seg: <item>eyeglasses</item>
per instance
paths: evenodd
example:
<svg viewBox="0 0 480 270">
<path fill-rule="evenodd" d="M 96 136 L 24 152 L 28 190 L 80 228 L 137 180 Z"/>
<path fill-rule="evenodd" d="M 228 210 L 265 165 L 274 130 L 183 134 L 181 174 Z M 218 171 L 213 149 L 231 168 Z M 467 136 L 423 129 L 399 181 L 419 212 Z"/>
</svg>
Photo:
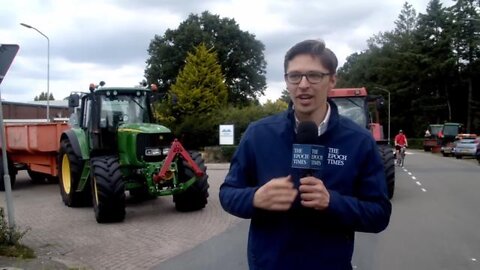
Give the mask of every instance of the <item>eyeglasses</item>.
<svg viewBox="0 0 480 270">
<path fill-rule="evenodd" d="M 287 73 L 284 75 L 287 82 L 293 84 L 299 84 L 304 76 L 305 76 L 308 82 L 312 84 L 315 84 L 320 83 L 325 76 L 330 75 L 330 73 L 325 73 L 316 71 L 306 72 L 308 73 L 293 72 Z"/>
</svg>

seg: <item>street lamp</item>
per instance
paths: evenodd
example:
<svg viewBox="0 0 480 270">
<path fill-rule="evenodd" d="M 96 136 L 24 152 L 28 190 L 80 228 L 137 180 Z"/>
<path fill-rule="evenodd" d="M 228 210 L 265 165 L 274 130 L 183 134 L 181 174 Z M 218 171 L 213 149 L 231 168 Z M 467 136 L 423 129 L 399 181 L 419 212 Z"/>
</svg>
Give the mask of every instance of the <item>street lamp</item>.
<svg viewBox="0 0 480 270">
<path fill-rule="evenodd" d="M 391 120 L 390 115 L 390 106 L 391 102 L 390 95 L 390 91 L 386 89 L 379 87 L 374 87 L 374 89 L 375 89 L 389 93 L 388 94 L 388 141 L 390 144 L 390 134 L 391 136 L 390 129 L 390 124 Z"/>
<path fill-rule="evenodd" d="M 50 52 L 50 42 L 48 36 L 41 32 L 41 31 L 34 27 L 24 23 L 20 23 L 20 25 L 24 26 L 24 27 L 32 29 L 36 31 L 47 39 L 47 107 L 46 114 L 47 122 L 51 121 L 50 120 L 49 107 L 49 95 L 50 97 L 49 90 L 49 72 Z"/>
</svg>

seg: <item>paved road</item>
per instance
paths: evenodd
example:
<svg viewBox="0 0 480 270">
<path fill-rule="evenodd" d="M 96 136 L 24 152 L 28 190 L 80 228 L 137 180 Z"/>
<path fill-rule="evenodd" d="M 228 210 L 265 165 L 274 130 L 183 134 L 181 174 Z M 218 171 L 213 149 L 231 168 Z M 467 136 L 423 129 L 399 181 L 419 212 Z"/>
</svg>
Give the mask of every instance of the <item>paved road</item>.
<svg viewBox="0 0 480 270">
<path fill-rule="evenodd" d="M 161 197 L 154 200 L 141 203 L 128 202 L 127 207 L 127 214 L 124 222 L 115 224 L 98 224 L 95 220 L 92 208 L 67 208 L 61 200 L 58 186 L 50 184 L 42 185 L 35 185 L 31 183 L 25 172 L 20 172 L 13 193 L 13 197 L 16 223 L 19 229 L 30 229 L 23 239 L 25 244 L 35 249 L 40 256 L 47 256 L 64 263 L 70 267 L 77 267 L 81 269 L 150 269 L 164 261 L 198 245 L 216 235 L 237 224 L 240 220 L 224 212 L 219 203 L 218 196 L 218 189 L 225 176 L 228 165 L 223 164 L 208 164 L 208 170 L 210 187 L 209 191 L 210 195 L 207 207 L 201 211 L 190 213 L 180 213 L 175 211 L 172 197 Z M 0 195 L 0 207 L 6 205 L 3 191 Z"/>
<path fill-rule="evenodd" d="M 26 242 L 44 255 L 48 255 L 73 267 L 89 267 L 86 269 L 115 269 L 192 270 L 215 269 L 246 270 L 246 236 L 249 221 L 242 221 L 223 212 L 218 201 L 218 188 L 227 170 L 209 165 L 211 199 L 206 209 L 195 213 L 176 213 L 170 198 L 166 197 L 140 204 L 128 204 L 125 223 L 104 225 L 96 223 L 91 208 L 74 209 L 65 207 L 62 203 L 56 186 L 48 185 L 36 186 L 26 181 L 20 181 L 14 194 L 17 224 L 27 224 L 33 229 L 26 236 Z M 409 151 L 404 168 L 396 167 L 397 185 L 394 198 L 391 222 L 387 230 L 379 234 L 356 233 L 356 245 L 353 262 L 355 269 L 381 270 L 422 269 L 430 270 L 445 269 L 480 269 L 480 212 L 478 208 L 480 204 L 480 167 L 475 160 L 457 160 L 419 151 Z M 1 196 L 0 205 L 5 202 Z"/>
<path fill-rule="evenodd" d="M 358 269 L 378 270 L 383 269 L 395 270 L 412 269 L 432 270 L 445 269 L 458 269 L 467 270 L 480 269 L 480 210 L 480 166 L 476 160 L 458 160 L 420 151 L 411 151 L 411 155 L 407 155 L 404 168 L 396 168 L 397 182 L 396 194 L 392 202 L 393 210 L 390 224 L 386 231 L 378 235 L 357 234 L 355 263 Z"/>
<path fill-rule="evenodd" d="M 409 151 L 407 154 L 405 168 L 396 167 L 397 185 L 396 193 L 392 201 L 393 209 L 390 226 L 383 233 L 375 234 L 357 233 L 354 256 L 352 263 L 355 270 L 393 270 L 416 269 L 428 270 L 449 269 L 480 269 L 480 235 L 477 230 L 480 226 L 480 195 L 480 167 L 475 160 L 457 160 L 419 151 Z M 248 229 L 248 221 L 243 221 L 237 225 L 184 253 L 159 264 L 154 270 L 183 270 L 214 269 L 247 270 L 248 266 L 245 260 L 246 236 Z"/>
</svg>

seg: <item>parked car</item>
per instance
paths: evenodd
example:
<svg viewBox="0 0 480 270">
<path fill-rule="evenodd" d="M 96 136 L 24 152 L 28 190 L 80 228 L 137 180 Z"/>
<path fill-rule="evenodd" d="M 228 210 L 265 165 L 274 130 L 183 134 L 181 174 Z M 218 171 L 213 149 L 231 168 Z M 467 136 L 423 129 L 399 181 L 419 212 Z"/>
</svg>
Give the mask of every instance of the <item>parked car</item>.
<svg viewBox="0 0 480 270">
<path fill-rule="evenodd" d="M 441 150 L 442 155 L 446 157 L 449 156 L 455 156 L 455 154 L 454 150 L 458 142 L 463 139 L 476 139 L 478 135 L 474 134 L 461 133 L 461 134 L 456 135 L 454 141 L 450 142 L 445 143 L 447 144 L 442 145 Z M 473 156 L 475 155 L 474 153 Z"/>
<path fill-rule="evenodd" d="M 472 157 L 476 157 L 478 150 L 479 152 L 480 146 L 480 138 L 466 138 L 460 140 L 456 142 L 455 146 L 453 149 L 453 155 L 458 159 L 460 159 L 465 156 Z"/>
</svg>

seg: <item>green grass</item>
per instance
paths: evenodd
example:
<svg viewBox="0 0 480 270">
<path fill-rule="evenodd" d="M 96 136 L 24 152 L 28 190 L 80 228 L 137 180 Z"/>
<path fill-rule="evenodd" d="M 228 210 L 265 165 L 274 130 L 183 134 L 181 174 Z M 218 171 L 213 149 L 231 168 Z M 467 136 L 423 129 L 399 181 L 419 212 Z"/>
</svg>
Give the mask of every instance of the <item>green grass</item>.
<svg viewBox="0 0 480 270">
<path fill-rule="evenodd" d="M 0 246 L 0 256 L 9 257 L 14 257 L 23 259 L 27 259 L 36 258 L 35 252 L 30 248 L 21 244 L 12 244 L 14 245 L 8 244 L 6 245 L 2 243 Z"/>
</svg>

